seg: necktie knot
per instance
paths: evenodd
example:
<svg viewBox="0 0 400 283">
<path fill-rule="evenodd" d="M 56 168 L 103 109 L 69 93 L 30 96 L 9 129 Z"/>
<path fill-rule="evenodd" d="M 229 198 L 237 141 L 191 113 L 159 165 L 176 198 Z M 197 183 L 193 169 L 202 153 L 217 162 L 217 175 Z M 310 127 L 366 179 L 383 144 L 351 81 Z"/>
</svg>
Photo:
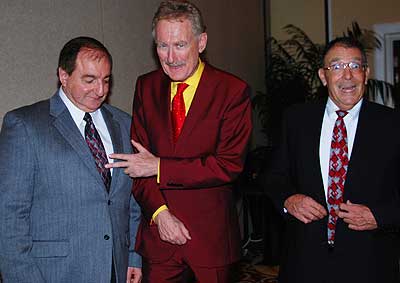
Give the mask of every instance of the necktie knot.
<svg viewBox="0 0 400 283">
<path fill-rule="evenodd" d="M 189 85 L 185 83 L 178 83 L 177 87 L 177 91 L 176 95 L 183 95 L 183 93 L 185 90 Z"/>
<path fill-rule="evenodd" d="M 93 123 L 91 115 L 87 112 L 86 112 L 83 119 L 86 123 Z"/>
<path fill-rule="evenodd" d="M 349 113 L 347 111 L 339 110 L 336 111 L 336 112 L 338 116 L 338 118 L 343 118 Z"/>
</svg>

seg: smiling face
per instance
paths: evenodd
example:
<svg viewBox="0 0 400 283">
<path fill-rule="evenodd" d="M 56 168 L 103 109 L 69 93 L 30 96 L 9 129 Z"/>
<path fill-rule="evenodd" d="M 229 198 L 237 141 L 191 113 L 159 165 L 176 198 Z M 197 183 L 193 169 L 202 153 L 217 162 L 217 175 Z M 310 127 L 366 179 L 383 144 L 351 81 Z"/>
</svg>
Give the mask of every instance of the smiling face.
<svg viewBox="0 0 400 283">
<path fill-rule="evenodd" d="M 328 87 L 329 96 L 336 105 L 342 110 L 348 111 L 355 106 L 361 99 L 364 93 L 368 78 L 369 72 L 369 68 L 367 67 L 356 70 L 352 70 L 348 67 L 339 72 L 335 72 L 331 70 L 327 70 L 323 68 L 319 69 L 318 73 L 323 85 Z M 329 50 L 324 59 L 324 66 L 328 67 L 336 63 L 346 63 L 353 62 L 363 64 L 361 51 L 357 48 L 350 48 L 339 45 L 337 45 Z"/>
<path fill-rule="evenodd" d="M 61 68 L 58 69 L 60 81 L 64 92 L 74 105 L 86 112 L 93 112 L 98 109 L 107 97 L 109 91 L 109 87 L 111 74 L 111 65 L 105 53 L 98 50 L 84 48 L 79 51 L 77 56 L 74 71 L 69 75 L 66 71 Z"/>
<path fill-rule="evenodd" d="M 157 24 L 155 30 L 155 41 L 157 49 L 157 53 L 164 72 L 174 81 L 183 81 L 190 77 L 195 71 L 198 64 L 199 54 L 205 49 L 207 41 L 207 33 L 202 33 L 199 35 L 195 35 L 193 31 L 191 22 L 187 19 L 181 18 L 183 19 L 160 20 Z"/>
</svg>

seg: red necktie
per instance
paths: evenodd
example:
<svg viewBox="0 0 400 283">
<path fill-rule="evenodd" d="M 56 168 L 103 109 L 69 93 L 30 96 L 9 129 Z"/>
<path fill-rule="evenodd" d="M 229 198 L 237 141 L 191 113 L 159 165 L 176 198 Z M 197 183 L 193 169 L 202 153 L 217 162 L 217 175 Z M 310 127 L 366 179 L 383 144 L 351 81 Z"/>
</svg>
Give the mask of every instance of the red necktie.
<svg viewBox="0 0 400 283">
<path fill-rule="evenodd" d="M 107 156 L 102 142 L 99 134 L 93 123 L 91 115 L 89 113 L 85 113 L 84 120 L 86 121 L 85 132 L 85 139 L 88 146 L 91 151 L 94 158 L 97 169 L 101 176 L 105 185 L 107 192 L 109 192 L 111 181 L 111 176 L 110 169 L 104 167 L 108 162 Z"/>
<path fill-rule="evenodd" d="M 176 143 L 181 132 L 184 122 L 186 114 L 185 109 L 185 105 L 183 97 L 183 93 L 184 91 L 189 85 L 185 83 L 179 83 L 177 86 L 177 90 L 176 94 L 173 99 L 172 104 L 172 110 L 171 117 L 172 115 L 173 133 L 173 139 L 174 143 Z"/>
<path fill-rule="evenodd" d="M 331 145 L 329 166 L 328 187 L 328 208 L 329 212 L 328 223 L 328 244 L 332 246 L 334 245 L 336 224 L 338 218 L 337 213 L 339 206 L 343 201 L 344 187 L 349 162 L 348 155 L 347 130 L 343 119 L 349 112 L 338 110 L 336 112 L 338 116 L 333 131 Z"/>
</svg>

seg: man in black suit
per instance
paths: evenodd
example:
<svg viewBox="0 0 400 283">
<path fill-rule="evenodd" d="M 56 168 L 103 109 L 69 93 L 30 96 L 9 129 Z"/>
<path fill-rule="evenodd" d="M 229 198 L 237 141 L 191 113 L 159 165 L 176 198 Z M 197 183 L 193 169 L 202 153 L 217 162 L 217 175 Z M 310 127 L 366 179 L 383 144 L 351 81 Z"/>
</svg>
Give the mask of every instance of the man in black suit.
<svg viewBox="0 0 400 283">
<path fill-rule="evenodd" d="M 323 85 L 328 87 L 329 98 L 325 103 L 298 105 L 291 108 L 284 114 L 281 145 L 275 154 L 273 165 L 268 175 L 267 190 L 286 219 L 285 241 L 279 278 L 279 283 L 352 283 L 356 282 L 381 283 L 399 282 L 399 269 L 400 185 L 400 118 L 396 111 L 363 99 L 369 73 L 365 51 L 358 42 L 350 38 L 342 37 L 334 40 L 327 45 L 323 60 L 323 66 L 318 73 Z"/>
</svg>

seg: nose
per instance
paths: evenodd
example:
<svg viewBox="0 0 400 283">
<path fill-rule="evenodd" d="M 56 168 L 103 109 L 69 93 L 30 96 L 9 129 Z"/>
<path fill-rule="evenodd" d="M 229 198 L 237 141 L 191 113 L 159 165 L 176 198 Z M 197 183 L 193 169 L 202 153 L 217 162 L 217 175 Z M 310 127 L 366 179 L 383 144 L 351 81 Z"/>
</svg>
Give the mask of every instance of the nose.
<svg viewBox="0 0 400 283">
<path fill-rule="evenodd" d="M 104 82 L 100 81 L 96 83 L 95 91 L 96 95 L 100 97 L 104 96 L 106 93 L 106 87 Z"/>
<path fill-rule="evenodd" d="M 347 64 L 346 68 L 343 69 L 343 77 L 346 79 L 350 80 L 353 76 L 352 72 L 349 66 Z"/>
<path fill-rule="evenodd" d="M 167 62 L 170 63 L 174 63 L 175 55 L 174 50 L 173 52 L 173 48 L 169 48 L 168 50 L 167 57 Z"/>
</svg>

